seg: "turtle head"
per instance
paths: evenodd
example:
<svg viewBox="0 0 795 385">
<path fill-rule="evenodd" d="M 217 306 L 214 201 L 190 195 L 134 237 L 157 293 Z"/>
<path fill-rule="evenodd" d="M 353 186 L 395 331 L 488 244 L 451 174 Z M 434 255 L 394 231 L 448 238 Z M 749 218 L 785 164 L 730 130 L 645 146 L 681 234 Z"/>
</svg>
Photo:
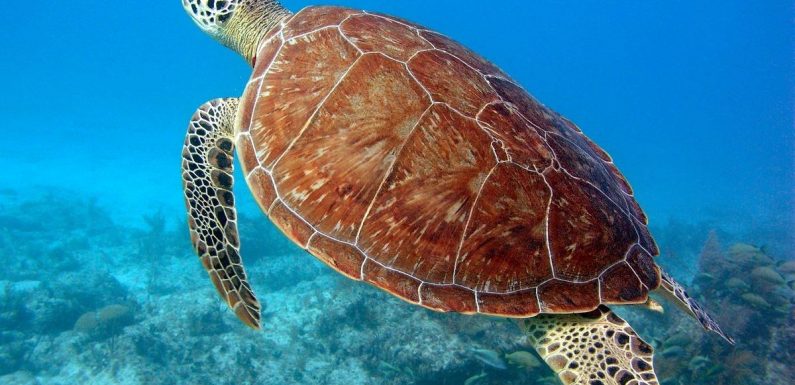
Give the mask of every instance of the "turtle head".
<svg viewBox="0 0 795 385">
<path fill-rule="evenodd" d="M 183 7 L 202 30 L 214 37 L 221 35 L 225 27 L 234 14 L 236 9 L 243 0 L 182 0 Z"/>
<path fill-rule="evenodd" d="M 281 6 L 277 0 L 182 0 L 183 7 L 197 25 L 205 32 L 226 46 L 238 52 L 251 62 L 255 56 L 257 47 L 261 39 L 290 12 Z"/>
</svg>

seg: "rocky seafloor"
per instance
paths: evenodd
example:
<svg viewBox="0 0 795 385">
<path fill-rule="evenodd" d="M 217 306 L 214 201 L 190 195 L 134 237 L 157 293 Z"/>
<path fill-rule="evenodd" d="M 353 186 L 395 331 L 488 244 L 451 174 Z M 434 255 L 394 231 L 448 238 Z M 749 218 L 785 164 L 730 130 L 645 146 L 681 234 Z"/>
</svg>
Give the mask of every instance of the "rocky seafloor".
<svg viewBox="0 0 795 385">
<path fill-rule="evenodd" d="M 241 241 L 251 280 L 264 303 L 262 332 L 245 328 L 221 302 L 190 248 L 182 220 L 155 213 L 144 217 L 143 226 L 122 226 L 93 201 L 62 193 L 46 193 L 34 199 L 6 191 L 0 209 L 0 246 L 5 253 L 0 281 L 0 384 L 354 384 L 417 385 L 558 384 L 550 370 L 540 364 L 514 323 L 503 319 L 435 313 L 404 303 L 368 285 L 345 279 L 288 243 L 263 217 L 241 215 Z M 792 255 L 767 255 L 765 250 L 744 244 L 720 245 L 720 232 L 701 231 L 700 239 L 662 243 L 662 250 L 690 250 L 685 257 L 693 267 L 693 294 L 703 300 L 739 343 L 734 348 L 705 333 L 672 306 L 662 316 L 642 310 L 622 310 L 641 334 L 657 348 L 656 366 L 664 384 L 790 384 L 795 377 L 792 366 L 795 342 L 792 262 L 783 262 Z"/>
</svg>

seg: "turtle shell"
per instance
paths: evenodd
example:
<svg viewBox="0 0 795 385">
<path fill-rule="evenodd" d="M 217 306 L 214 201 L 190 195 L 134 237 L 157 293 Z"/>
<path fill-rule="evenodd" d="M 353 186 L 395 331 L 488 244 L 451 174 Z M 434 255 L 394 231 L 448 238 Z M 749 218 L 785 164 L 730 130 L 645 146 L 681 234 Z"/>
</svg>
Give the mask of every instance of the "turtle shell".
<svg viewBox="0 0 795 385">
<path fill-rule="evenodd" d="M 451 39 L 417 25 L 388 16 L 335 7 L 309 7 L 283 21 L 262 42 L 238 114 L 237 146 L 249 187 L 268 216 L 289 238 L 341 273 L 353 279 L 366 281 L 407 301 L 436 310 L 527 317 L 542 313 L 588 312 L 601 304 L 643 302 L 661 280 L 652 256 L 658 252 L 629 185 L 606 154 L 569 121 L 540 104 L 498 68 Z"/>
</svg>

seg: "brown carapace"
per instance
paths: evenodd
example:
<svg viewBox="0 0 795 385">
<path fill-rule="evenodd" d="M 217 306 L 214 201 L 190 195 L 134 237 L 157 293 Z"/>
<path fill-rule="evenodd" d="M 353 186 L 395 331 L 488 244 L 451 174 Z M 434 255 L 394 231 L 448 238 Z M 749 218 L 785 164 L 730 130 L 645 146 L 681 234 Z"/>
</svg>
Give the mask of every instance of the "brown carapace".
<svg viewBox="0 0 795 385">
<path fill-rule="evenodd" d="M 495 66 L 447 37 L 393 17 L 334 7 L 310 7 L 282 21 L 261 43 L 237 118 L 237 143 L 246 179 L 262 209 L 287 236 L 332 267 L 351 278 L 366 281 L 409 301 L 435 310 L 526 317 L 542 313 L 574 313 L 595 310 L 600 304 L 642 303 L 660 283 L 660 273 L 652 258 L 658 251 L 630 187 L 606 153 L 585 137 L 575 125 L 543 106 Z"/>
</svg>

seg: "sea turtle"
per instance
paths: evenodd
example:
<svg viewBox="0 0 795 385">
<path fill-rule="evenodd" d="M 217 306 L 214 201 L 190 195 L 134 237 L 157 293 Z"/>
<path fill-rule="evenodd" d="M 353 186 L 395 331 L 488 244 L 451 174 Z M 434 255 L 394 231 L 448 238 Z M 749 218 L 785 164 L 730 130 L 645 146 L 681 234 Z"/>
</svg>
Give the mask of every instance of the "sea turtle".
<svg viewBox="0 0 795 385">
<path fill-rule="evenodd" d="M 716 324 L 652 258 L 659 253 L 630 187 L 609 156 L 569 121 L 539 103 L 498 67 L 446 36 L 393 16 L 339 7 L 308 7 L 294 14 L 272 0 L 182 0 L 186 10 L 201 29 L 243 56 L 254 69 L 242 97 L 212 100 L 199 108 L 192 117 L 183 151 L 182 173 L 192 242 L 217 291 L 246 325 L 260 329 L 260 304 L 249 284 L 240 256 L 233 188 L 233 160 L 236 148 L 245 179 L 262 210 L 287 237 L 346 277 L 369 283 L 411 303 L 435 310 L 516 318 L 539 353 L 567 384 L 658 384 L 652 366 L 652 348 L 605 305 L 650 303 L 648 293 L 656 289 L 669 294 L 706 327 L 729 339 Z"/>
</svg>

